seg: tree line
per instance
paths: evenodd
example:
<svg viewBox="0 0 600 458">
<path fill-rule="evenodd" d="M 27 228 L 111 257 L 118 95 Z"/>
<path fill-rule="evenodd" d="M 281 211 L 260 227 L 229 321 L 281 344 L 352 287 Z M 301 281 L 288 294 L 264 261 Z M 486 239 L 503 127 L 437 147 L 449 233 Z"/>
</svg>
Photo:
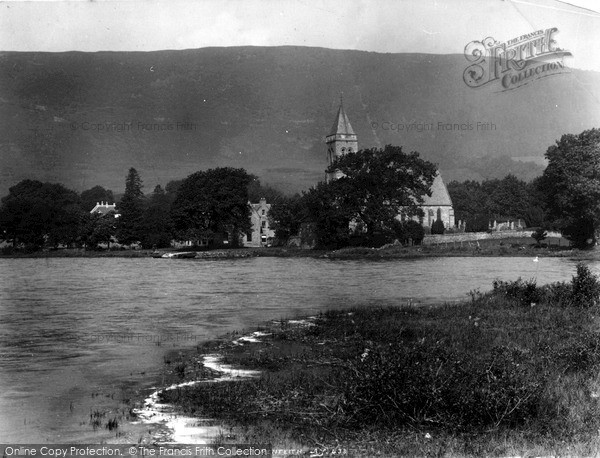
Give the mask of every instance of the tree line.
<svg viewBox="0 0 600 458">
<path fill-rule="evenodd" d="M 341 171 L 345 176 L 331 183 L 322 183 L 299 195 L 282 199 L 270 209 L 277 236 L 284 239 L 299 234 L 307 221 L 315 226 L 316 245 L 331 247 L 350 245 L 354 242 L 371 246 L 395 240 L 405 243 L 419 243 L 423 236 L 423 227 L 409 218 L 420 219 L 423 215 L 418 207 L 432 182 L 436 166 L 420 159 L 418 153 L 404 154 L 401 148 L 387 145 L 383 150 L 371 149 L 345 155 L 335 161 L 326 172 Z M 521 220 L 529 227 L 560 231 L 575 247 L 582 248 L 595 245 L 600 227 L 600 129 L 589 129 L 578 135 L 566 134 L 548 148 L 545 156 L 548 163 L 543 175 L 527 183 L 510 174 L 502 179 L 478 181 L 450 182 L 448 187 L 455 213 L 455 221 L 463 221 L 465 230 L 475 232 L 488 231 L 490 221 Z M 429 230 L 433 233 L 444 233 L 443 223 L 437 219 Z"/>
<path fill-rule="evenodd" d="M 235 246 L 239 241 L 241 235 L 250 229 L 250 210 L 247 202 L 265 196 L 279 195 L 275 190 L 261 185 L 258 179 L 244 170 L 226 167 L 197 172 L 182 180 L 170 181 L 165 188 L 158 184 L 149 196 L 144 194 L 142 180 L 136 169 L 131 168 L 126 177 L 124 194 L 113 211 L 107 214 L 91 213 L 97 202 L 115 202 L 113 192 L 97 185 L 79 194 L 58 183 L 45 183 L 35 180 L 24 180 L 9 189 L 9 194 L 2 198 L 0 209 L 0 239 L 11 242 L 13 247 L 25 247 L 32 251 L 43 247 L 76 246 L 94 249 L 103 244 L 109 245 L 116 240 L 123 245 L 138 244 L 145 248 L 169 247 L 173 240 L 188 241 L 193 243 L 218 244 L 226 238 Z"/>
<path fill-rule="evenodd" d="M 501 180 L 486 180 L 480 183 L 475 181 L 451 182 L 448 186 L 455 210 L 456 219 L 466 221 L 466 231 L 485 231 L 490 221 L 521 218 L 528 227 L 559 231 L 579 249 L 596 244 L 600 227 L 600 129 L 593 128 L 578 134 L 565 134 L 553 145 L 548 148 L 545 155 L 548 164 L 542 175 L 527 183 L 510 175 Z"/>
<path fill-rule="evenodd" d="M 424 216 L 419 206 L 430 192 L 437 166 L 420 158 L 418 152 L 404 153 L 401 147 L 388 145 L 381 149 L 367 149 L 337 157 L 326 173 L 342 172 L 341 179 L 317 184 L 308 190 L 290 197 L 262 185 L 256 177 L 241 169 L 226 167 L 196 172 L 184 179 L 169 182 L 164 189 L 158 184 L 150 195 L 144 195 L 142 181 L 136 169 L 130 169 L 125 180 L 125 193 L 118 203 L 116 214 L 105 216 L 89 213 L 97 201 L 114 202 L 112 191 L 96 186 L 79 194 L 59 184 L 25 180 L 10 188 L 8 195 L 0 201 L 0 237 L 16 246 L 23 245 L 35 248 L 46 246 L 73 245 L 91 247 L 117 239 L 122 244 L 138 243 L 145 248 L 170 246 L 172 240 L 215 245 L 226 238 L 234 247 L 251 227 L 249 202 L 265 197 L 272 205 L 269 216 L 276 238 L 283 241 L 304 231 L 316 246 L 332 248 L 356 244 L 371 246 L 397 240 L 403 243 L 420 243 L 425 231 L 418 221 Z M 548 165 L 542 175 L 528 184 L 510 175 L 500 180 L 452 182 L 447 186 L 455 208 L 455 219 L 465 221 L 467 231 L 486 231 L 490 220 L 521 219 L 530 227 L 559 230 L 579 248 L 595 244 L 600 226 L 600 129 L 590 129 L 578 135 L 566 134 L 546 151 Z M 444 227 L 436 221 L 430 230 L 444 231 Z"/>
</svg>

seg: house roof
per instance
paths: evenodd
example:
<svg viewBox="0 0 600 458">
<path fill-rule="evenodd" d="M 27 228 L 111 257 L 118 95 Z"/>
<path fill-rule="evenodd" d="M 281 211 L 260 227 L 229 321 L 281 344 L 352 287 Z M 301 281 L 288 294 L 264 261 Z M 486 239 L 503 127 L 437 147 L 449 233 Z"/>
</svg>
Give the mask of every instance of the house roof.
<svg viewBox="0 0 600 458">
<path fill-rule="evenodd" d="M 424 199 L 423 206 L 452 206 L 452 202 L 450 196 L 439 171 L 438 171 L 434 179 L 433 183 L 431 187 L 431 196 L 424 195 Z"/>
<path fill-rule="evenodd" d="M 343 134 L 348 135 L 356 135 L 354 131 L 346 114 L 342 104 L 341 103 L 336 117 L 332 127 L 329 135 Z"/>
<path fill-rule="evenodd" d="M 106 203 L 102 202 L 103 203 L 96 203 L 96 206 L 89 212 L 92 213 L 99 213 L 103 215 L 103 216 L 111 212 L 111 211 L 114 212 L 116 208 L 116 204 L 115 203 L 111 204 Z"/>
<path fill-rule="evenodd" d="M 257 212 L 261 209 L 270 210 L 271 206 L 272 205 L 267 203 L 265 198 L 261 198 L 259 202 L 260 203 L 254 203 L 248 202 L 252 209 L 256 212 Z"/>
</svg>

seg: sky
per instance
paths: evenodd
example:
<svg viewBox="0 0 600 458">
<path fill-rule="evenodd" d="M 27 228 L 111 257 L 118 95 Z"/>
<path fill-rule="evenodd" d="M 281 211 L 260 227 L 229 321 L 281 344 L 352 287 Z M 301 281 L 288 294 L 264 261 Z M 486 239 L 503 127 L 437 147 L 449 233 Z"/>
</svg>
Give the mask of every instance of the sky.
<svg viewBox="0 0 600 458">
<path fill-rule="evenodd" d="M 362 50 L 389 53 L 419 52 L 445 54 L 462 54 L 470 41 L 491 37 L 501 42 L 538 30 L 554 27 L 559 28 L 555 38 L 559 46 L 573 54 L 566 63 L 571 67 L 600 71 L 600 55 L 597 51 L 600 40 L 600 3 L 593 0 L 572 0 L 568 2 L 553 0 L 290 0 L 171 0 L 167 1 L 137 0 L 51 1 L 0 1 L 0 51 L 144 51 L 242 45 L 269 46 L 290 45 Z"/>
</svg>

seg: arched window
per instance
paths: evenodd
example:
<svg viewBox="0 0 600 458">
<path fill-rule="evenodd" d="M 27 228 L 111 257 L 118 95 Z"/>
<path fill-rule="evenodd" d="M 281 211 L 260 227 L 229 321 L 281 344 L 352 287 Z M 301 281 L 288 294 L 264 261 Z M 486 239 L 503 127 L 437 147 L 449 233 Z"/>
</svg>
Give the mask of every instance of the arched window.
<svg viewBox="0 0 600 458">
<path fill-rule="evenodd" d="M 353 150 L 350 146 L 348 149 L 349 154 L 350 153 L 354 152 L 353 151 Z"/>
<path fill-rule="evenodd" d="M 342 147 L 341 152 L 344 153 L 346 152 L 346 148 Z"/>
<path fill-rule="evenodd" d="M 443 219 L 442 218 L 441 208 L 438 208 L 437 211 L 437 219 L 439 220 Z"/>
</svg>

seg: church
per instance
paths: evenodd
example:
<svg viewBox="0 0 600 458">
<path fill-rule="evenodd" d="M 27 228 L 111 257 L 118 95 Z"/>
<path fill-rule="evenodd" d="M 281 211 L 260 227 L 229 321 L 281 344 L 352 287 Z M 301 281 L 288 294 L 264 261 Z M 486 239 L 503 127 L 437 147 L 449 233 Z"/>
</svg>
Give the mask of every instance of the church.
<svg viewBox="0 0 600 458">
<path fill-rule="evenodd" d="M 420 221 L 423 226 L 430 228 L 434 221 L 439 219 L 443 222 L 446 229 L 455 227 L 454 211 L 450 196 L 439 171 L 438 171 L 431 188 L 431 196 L 425 195 L 423 204 L 420 207 L 425 216 Z M 352 127 L 343 107 L 343 103 L 341 101 L 337 114 L 330 132 L 326 137 L 325 141 L 327 149 L 327 165 L 330 166 L 336 158 L 345 154 L 358 151 L 358 138 Z M 326 174 L 326 181 L 330 182 L 341 177 L 341 172 L 337 171 Z"/>
</svg>

